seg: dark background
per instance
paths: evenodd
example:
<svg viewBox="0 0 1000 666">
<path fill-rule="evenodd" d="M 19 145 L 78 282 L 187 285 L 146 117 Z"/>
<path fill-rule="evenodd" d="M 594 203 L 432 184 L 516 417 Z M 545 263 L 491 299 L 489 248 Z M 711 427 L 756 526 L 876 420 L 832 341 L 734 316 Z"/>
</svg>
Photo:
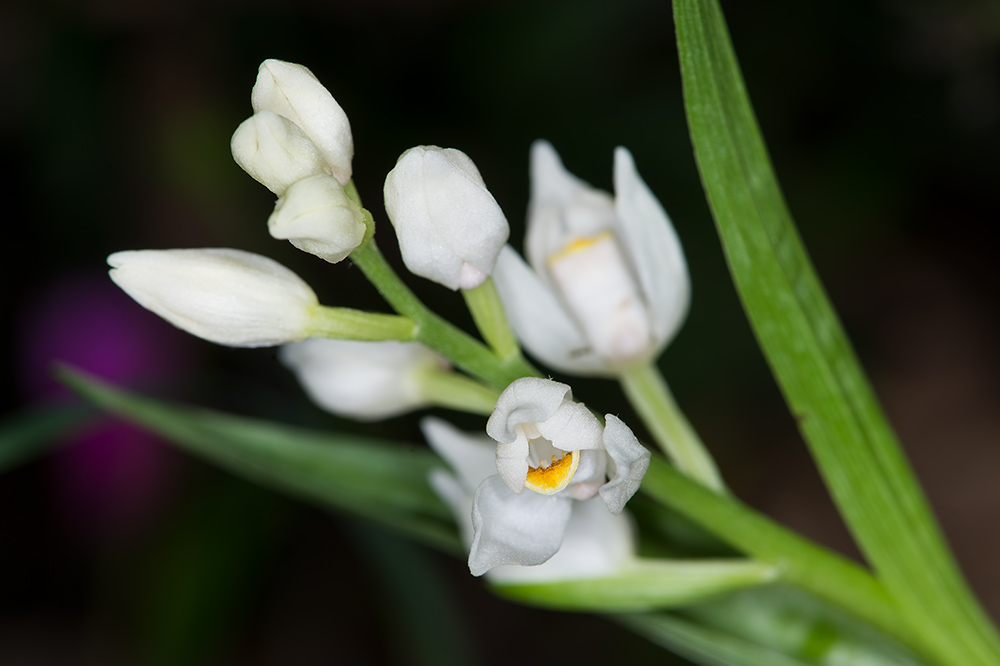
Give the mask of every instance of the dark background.
<svg viewBox="0 0 1000 666">
<path fill-rule="evenodd" d="M 332 267 L 268 237 L 265 222 L 274 198 L 231 162 L 228 137 L 250 112 L 249 95 L 259 62 L 271 56 L 308 65 L 349 113 L 356 143 L 355 183 L 379 222 L 380 246 L 395 262 L 399 256 L 379 202 L 384 176 L 404 149 L 420 143 L 460 148 L 472 157 L 512 223 L 512 241 L 519 246 L 527 200 L 527 150 L 536 137 L 552 140 L 570 170 L 599 187 L 610 189 L 613 146 L 625 145 L 670 213 L 685 246 L 692 274 L 693 303 L 689 321 L 661 360 L 668 379 L 738 495 L 786 524 L 840 551 L 856 555 L 781 401 L 736 299 L 701 189 L 686 132 L 669 3 L 642 0 L 529 2 L 238 2 L 88 0 L 77 2 L 11 0 L 0 5 L 0 139 L 7 234 L 1 263 L 5 402 L 17 410 L 55 398 L 46 366 L 64 359 L 117 381 L 192 402 L 284 421 L 417 439 L 414 416 L 362 428 L 311 408 L 270 350 L 228 350 L 190 339 L 128 302 L 105 279 L 104 256 L 120 249 L 231 246 L 271 255 L 307 278 L 327 304 L 375 307 L 375 293 L 347 263 Z M 1000 383 L 997 244 L 1000 168 L 1000 8 L 990 0 L 803 3 L 767 0 L 724 5 L 749 90 L 787 198 L 817 267 L 972 583 L 995 618 L 1000 614 Z M 664 664 L 662 652 L 601 620 L 525 610 L 496 600 L 456 562 L 400 542 L 371 528 L 250 486 L 138 433 L 106 422 L 74 435 L 65 447 L 0 477 L 0 664 L 408 664 L 470 657 L 481 663 L 542 663 L 567 650 L 583 664 L 609 659 Z M 631 414 L 614 385 L 574 380 L 576 396 L 606 411 Z M 421 297 L 465 324 L 459 296 L 413 279 Z M 401 585 L 419 578 L 433 593 Z"/>
</svg>

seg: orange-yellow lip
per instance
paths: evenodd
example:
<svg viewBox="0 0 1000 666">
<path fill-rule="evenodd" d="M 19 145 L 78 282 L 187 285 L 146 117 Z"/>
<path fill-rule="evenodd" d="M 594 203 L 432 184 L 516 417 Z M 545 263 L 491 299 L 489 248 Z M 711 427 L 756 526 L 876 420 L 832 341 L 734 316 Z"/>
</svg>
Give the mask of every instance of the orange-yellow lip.
<svg viewBox="0 0 1000 666">
<path fill-rule="evenodd" d="M 529 467 L 525 483 L 525 487 L 541 494 L 548 495 L 554 494 L 567 486 L 572 479 L 579 464 L 580 455 L 578 451 L 568 452 L 558 460 L 553 455 L 551 464 L 545 467 L 540 466 L 535 468 Z"/>
</svg>

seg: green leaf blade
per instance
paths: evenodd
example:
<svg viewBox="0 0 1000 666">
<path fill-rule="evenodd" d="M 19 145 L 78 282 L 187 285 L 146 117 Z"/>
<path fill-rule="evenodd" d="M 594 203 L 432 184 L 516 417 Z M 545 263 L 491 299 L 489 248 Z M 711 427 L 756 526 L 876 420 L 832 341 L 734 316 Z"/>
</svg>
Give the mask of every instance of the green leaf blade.
<svg viewBox="0 0 1000 666">
<path fill-rule="evenodd" d="M 63 370 L 60 378 L 80 395 L 100 407 L 163 436 L 183 448 L 251 481 L 330 507 L 380 522 L 427 544 L 451 552 L 462 552 L 449 511 L 431 490 L 426 477 L 431 468 L 442 464 L 429 450 L 372 439 L 313 431 L 199 409 L 168 404 L 122 391 L 73 371 Z"/>
<path fill-rule="evenodd" d="M 929 507 L 857 361 L 804 250 L 781 194 L 753 113 L 718 3 L 713 0 L 675 0 L 674 7 L 688 118 L 698 166 L 737 288 L 760 344 L 841 511 L 865 553 L 913 626 L 925 639 L 944 664 L 1000 664 L 1000 641 L 994 628 L 973 599 L 952 560 Z"/>
</svg>

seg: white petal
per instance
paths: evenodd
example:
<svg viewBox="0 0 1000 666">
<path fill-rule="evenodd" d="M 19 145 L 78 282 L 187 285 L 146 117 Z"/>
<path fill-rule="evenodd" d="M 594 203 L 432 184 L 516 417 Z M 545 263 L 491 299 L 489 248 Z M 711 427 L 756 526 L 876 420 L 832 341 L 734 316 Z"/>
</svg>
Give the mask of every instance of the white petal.
<svg viewBox="0 0 1000 666">
<path fill-rule="evenodd" d="M 577 450 L 600 449 L 604 447 L 603 440 L 603 429 L 599 421 L 587 407 L 580 403 L 564 401 L 552 416 L 543 421 L 539 421 L 536 426 L 541 436 L 548 440 L 557 448 L 566 451 Z"/>
<path fill-rule="evenodd" d="M 523 432 L 518 432 L 514 440 L 507 442 L 498 442 L 495 451 L 495 467 L 498 474 L 513 492 L 519 494 L 523 492 L 529 467 L 528 461 L 529 449 L 529 443 Z"/>
<path fill-rule="evenodd" d="M 552 291 L 510 246 L 505 246 L 501 252 L 493 275 L 495 284 L 506 311 L 511 327 L 528 352 L 548 366 L 566 373 L 592 375 L 611 374 L 610 364 L 595 354 L 578 326 Z"/>
<path fill-rule="evenodd" d="M 150 250 L 117 252 L 108 257 L 111 279 L 141 305 L 183 330 L 210 341 L 229 346 L 244 347 L 272 346 L 303 339 L 308 333 L 313 310 L 318 304 L 316 296 L 308 284 L 287 268 L 264 256 L 228 248 Z"/>
<path fill-rule="evenodd" d="M 290 186 L 283 197 L 279 199 L 268 221 L 269 232 L 274 238 L 288 240 L 297 248 L 315 255 L 331 263 L 336 263 L 347 257 L 362 241 L 366 231 L 360 207 L 346 195 L 343 187 L 334 177 L 324 174 L 318 174 L 297 181 Z"/>
<path fill-rule="evenodd" d="M 497 475 L 485 480 L 477 490 L 473 503 L 472 516 L 474 535 L 469 560 L 471 574 L 478 576 L 494 567 L 502 565 L 535 565 L 543 563 L 558 551 L 571 513 L 572 500 L 529 492 L 518 495 L 512 492 Z"/>
<path fill-rule="evenodd" d="M 600 494 L 613 514 L 620 514 L 627 502 L 638 489 L 650 463 L 650 452 L 641 445 L 628 426 L 615 416 L 608 413 L 604 433 L 604 443 L 608 453 L 614 463 L 614 477 L 600 489 Z"/>
<path fill-rule="evenodd" d="M 251 176 L 278 196 L 282 196 L 290 185 L 303 178 L 317 174 L 325 173 L 326 163 L 316 147 L 299 127 L 287 118 L 264 109 L 245 121 L 238 127 L 231 139 L 231 151 L 236 162 Z"/>
<path fill-rule="evenodd" d="M 608 194 L 595 189 L 566 170 L 552 145 L 546 141 L 537 141 L 532 145 L 530 158 L 531 188 L 525 243 L 525 253 L 533 268 L 542 276 L 547 272 L 546 262 L 549 256 L 560 251 L 573 239 L 594 235 L 613 226 L 615 213 L 612 199 Z"/>
<path fill-rule="evenodd" d="M 634 528 L 631 520 L 627 514 L 613 515 L 600 499 L 572 503 L 572 512 L 564 534 L 562 544 L 557 553 L 542 565 L 527 567 L 506 566 L 495 568 L 488 573 L 488 578 L 495 583 L 537 583 L 612 576 L 623 571 L 634 561 Z"/>
<path fill-rule="evenodd" d="M 614 178 L 617 216 L 620 222 L 619 233 L 639 280 L 650 311 L 654 336 L 660 348 L 672 339 L 686 317 L 690 298 L 690 280 L 682 247 L 671 222 L 662 206 L 638 174 L 633 158 L 627 149 L 619 146 L 615 152 Z"/>
<path fill-rule="evenodd" d="M 455 472 L 470 496 L 485 479 L 496 474 L 495 459 L 495 442 L 486 435 L 465 433 L 446 421 L 432 417 L 426 417 L 420 421 L 420 427 L 431 448 L 446 461 Z"/>
<path fill-rule="evenodd" d="M 345 186 L 352 178 L 353 139 L 347 116 L 329 92 L 307 68 L 301 65 L 272 59 L 262 62 L 251 96 L 254 111 L 268 110 L 287 118 L 300 127 L 318 149 L 328 164 L 332 175 Z"/>
<path fill-rule="evenodd" d="M 283 347 L 280 353 L 281 361 L 293 371 L 312 400 L 327 411 L 349 418 L 366 421 L 388 418 L 427 405 L 417 375 L 422 372 L 448 366 L 444 359 L 419 343 L 381 342 L 366 342 L 320 339 L 316 338 Z"/>
<path fill-rule="evenodd" d="M 513 442 L 517 437 L 516 425 L 533 424 L 545 421 L 555 415 L 565 400 L 571 399 L 571 389 L 568 385 L 546 379 L 534 377 L 525 377 L 513 381 L 499 396 L 486 428 L 488 434 L 497 442 Z"/>
<path fill-rule="evenodd" d="M 550 277 L 583 330 L 594 351 L 617 367 L 626 367 L 649 359 L 652 355 L 653 339 L 648 311 L 638 285 L 616 239 L 609 230 L 592 237 L 576 241 L 561 252 L 551 256 L 548 261 Z"/>
<path fill-rule="evenodd" d="M 492 273 L 499 253 L 509 236 L 509 226 L 502 211 L 488 190 L 473 162 L 461 151 L 421 145 L 404 152 L 386 178 L 384 192 L 386 211 L 396 231 L 403 260 L 411 272 L 453 289 L 476 287 Z"/>
</svg>

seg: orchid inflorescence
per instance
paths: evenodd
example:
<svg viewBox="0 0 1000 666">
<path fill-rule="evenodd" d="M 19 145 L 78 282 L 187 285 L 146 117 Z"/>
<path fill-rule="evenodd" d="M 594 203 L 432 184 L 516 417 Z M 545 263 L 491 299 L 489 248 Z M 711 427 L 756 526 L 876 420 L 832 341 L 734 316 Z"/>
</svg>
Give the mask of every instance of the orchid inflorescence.
<svg viewBox="0 0 1000 666">
<path fill-rule="evenodd" d="M 353 140 L 348 118 L 334 98 L 306 67 L 271 59 L 262 64 L 251 96 L 254 114 L 235 131 L 230 145 L 237 164 L 278 197 L 267 226 L 272 236 L 333 264 L 350 257 L 398 313 L 391 315 L 321 305 L 308 283 L 269 258 L 234 249 L 183 249 L 116 252 L 108 258 L 112 279 L 138 302 L 180 328 L 212 342 L 235 347 L 282 346 L 279 359 L 295 373 L 313 402 L 336 415 L 363 420 L 382 419 L 434 405 L 490 416 L 483 434 L 463 433 L 439 418 L 426 418 L 421 425 L 428 441 L 449 467 L 434 471 L 428 481 L 454 513 L 475 576 L 488 572 L 498 582 L 610 577 L 643 567 L 633 548 L 632 524 L 623 509 L 640 486 L 652 456 L 623 421 L 610 413 L 601 418 L 573 398 L 570 386 L 542 377 L 521 355 L 521 344 L 536 360 L 564 374 L 618 378 L 629 392 L 659 403 L 657 410 L 637 408 L 668 457 L 680 468 L 717 492 L 725 492 L 709 457 L 679 412 L 655 369 L 656 359 L 680 328 L 688 309 L 690 285 L 682 248 L 666 212 L 639 175 L 630 152 L 621 146 L 614 152 L 614 196 L 591 187 L 567 171 L 552 145 L 540 140 L 531 147 L 531 191 L 524 259 L 508 244 L 509 222 L 471 159 L 460 150 L 423 145 L 405 150 L 384 181 L 384 203 L 408 271 L 462 293 L 484 340 L 478 341 L 427 309 L 402 282 L 377 249 L 373 213 L 362 205 L 352 179 Z"/>
</svg>

